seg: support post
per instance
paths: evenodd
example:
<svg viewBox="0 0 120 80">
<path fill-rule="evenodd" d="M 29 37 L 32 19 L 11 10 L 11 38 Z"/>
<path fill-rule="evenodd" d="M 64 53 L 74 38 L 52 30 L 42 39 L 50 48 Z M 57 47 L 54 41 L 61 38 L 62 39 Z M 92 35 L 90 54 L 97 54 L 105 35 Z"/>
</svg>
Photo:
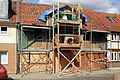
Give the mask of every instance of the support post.
<svg viewBox="0 0 120 80">
<path fill-rule="evenodd" d="M 79 28 L 78 26 L 79 32 L 79 45 L 81 50 L 82 46 L 81 48 L 82 41 L 81 43 L 81 30 L 80 32 L 82 23 L 80 17 L 80 9 L 78 12 L 78 15 L 80 23 Z M 81 64 L 82 66 L 81 59 L 81 54 L 79 54 L 79 60 L 80 60 L 79 64 L 80 70 L 82 68 Z"/>
<path fill-rule="evenodd" d="M 23 28 L 21 26 L 21 40 L 20 53 L 20 72 L 22 72 L 22 54 L 23 56 L 22 51 L 22 34 Z"/>
<path fill-rule="evenodd" d="M 90 72 L 92 72 L 92 19 L 91 22 L 91 27 L 90 25 L 91 29 L 91 31 L 90 38 L 91 36 L 90 41 Z"/>
<path fill-rule="evenodd" d="M 85 63 L 83 64 L 85 64 L 85 68 L 87 71 L 87 61 L 86 50 L 85 50 L 84 58 L 86 59 L 84 59 Z M 84 48 L 86 49 L 86 33 L 88 32 L 85 32 L 85 39 Z"/>
<path fill-rule="evenodd" d="M 28 73 L 30 73 L 30 67 L 29 69 L 30 65 L 30 53 L 29 51 L 29 55 L 28 60 L 29 58 L 28 67 Z"/>
<path fill-rule="evenodd" d="M 112 38 L 111 29 L 111 25 L 110 28 L 110 66 L 112 69 L 112 48 L 111 50 L 112 46 L 112 41 L 111 43 Z"/>
<path fill-rule="evenodd" d="M 59 23 L 57 23 L 58 28 L 57 26 L 57 28 L 58 40 L 57 39 L 58 43 L 57 47 L 58 55 L 58 71 L 60 71 L 60 57 L 59 50 L 60 52 L 59 48 L 60 49 L 59 41 L 60 43 L 59 38 L 60 40 L 59 29 Z M 59 1 L 58 4 L 58 13 L 57 11 L 58 18 L 58 22 L 59 20 Z"/>
<path fill-rule="evenodd" d="M 54 20 L 55 16 L 54 11 L 54 5 L 53 7 L 53 12 L 52 23 L 53 29 L 52 27 L 53 35 L 53 40 L 52 38 L 53 45 L 53 49 L 52 47 L 53 51 L 52 53 L 53 63 L 53 73 L 55 73 L 55 59 L 54 46 L 55 42 L 54 38 L 55 40 L 54 33 L 55 35 L 54 30 Z"/>
</svg>

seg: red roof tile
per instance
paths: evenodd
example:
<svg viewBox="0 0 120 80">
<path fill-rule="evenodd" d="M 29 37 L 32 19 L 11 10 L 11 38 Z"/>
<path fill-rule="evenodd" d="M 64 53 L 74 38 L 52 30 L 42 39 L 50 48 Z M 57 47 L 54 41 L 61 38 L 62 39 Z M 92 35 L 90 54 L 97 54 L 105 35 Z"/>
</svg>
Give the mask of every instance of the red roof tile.
<svg viewBox="0 0 120 80">
<path fill-rule="evenodd" d="M 84 9 L 84 13 L 86 14 L 88 20 L 87 25 L 85 28 L 88 30 L 90 30 L 92 27 L 92 30 L 104 30 L 102 31 L 106 30 L 105 31 L 107 30 L 120 31 L 120 22 L 119 24 L 120 20 L 120 14 L 112 14 L 100 12 L 96 12 L 92 10 L 88 9 Z M 20 13 L 20 23 L 23 24 L 28 24 L 30 25 L 35 24 L 44 26 L 46 25 L 45 22 L 43 22 L 39 20 L 38 19 L 39 15 L 46 10 L 50 9 L 50 7 L 51 9 L 53 5 L 42 4 L 26 3 L 22 3 L 18 4 L 20 5 L 20 11 L 19 9 Z M 106 17 L 107 16 L 113 16 L 116 21 L 115 23 L 110 22 Z M 16 15 L 14 15 L 10 18 L 10 22 L 14 22 L 18 21 L 16 19 Z M 12 5 L 13 11 L 17 12 L 15 11 L 17 11 L 16 9 L 16 5 L 15 1 Z"/>
<path fill-rule="evenodd" d="M 21 3 L 19 4 L 20 8 L 19 6 L 20 11 L 19 9 L 20 13 L 19 11 L 20 17 L 20 22 L 21 24 L 25 24 L 32 25 L 33 24 L 45 26 L 46 25 L 45 22 L 39 21 L 41 20 L 38 20 L 39 15 L 44 11 L 49 9 L 52 8 L 52 5 L 41 4 L 27 3 Z M 15 4 L 18 4 L 14 2 L 12 5 L 14 11 L 17 13 L 17 8 L 16 10 L 17 5 Z M 17 20 L 16 19 L 16 15 L 15 15 L 11 17 L 10 20 L 12 22 L 16 22 Z"/>
<path fill-rule="evenodd" d="M 120 22 L 119 24 L 120 20 L 119 16 L 120 18 L 120 14 L 112 14 L 100 12 L 96 12 L 92 10 L 85 9 L 84 12 L 86 14 L 88 21 L 87 25 L 89 26 L 86 26 L 86 29 L 90 30 L 92 26 L 92 30 L 109 30 L 116 31 L 120 31 Z M 106 17 L 109 16 L 114 17 L 114 18 L 116 22 L 112 22 Z"/>
</svg>

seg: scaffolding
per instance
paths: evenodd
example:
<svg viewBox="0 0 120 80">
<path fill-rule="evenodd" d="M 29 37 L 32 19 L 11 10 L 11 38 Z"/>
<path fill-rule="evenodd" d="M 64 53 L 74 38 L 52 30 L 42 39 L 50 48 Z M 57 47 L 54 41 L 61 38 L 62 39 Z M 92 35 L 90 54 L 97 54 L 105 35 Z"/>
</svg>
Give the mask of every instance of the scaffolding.
<svg viewBox="0 0 120 80">
<path fill-rule="evenodd" d="M 57 15 L 56 13 L 57 18 L 56 21 L 57 25 L 55 24 L 54 23 L 55 18 L 54 5 L 53 8 L 53 20 L 52 18 L 53 26 L 53 31 L 52 29 L 53 33 L 53 50 L 56 54 L 57 52 L 57 56 L 58 68 L 57 66 L 58 73 L 60 70 L 60 74 L 58 76 L 58 77 L 67 69 L 70 64 L 72 64 L 73 67 L 77 69 L 78 69 L 79 72 L 81 72 L 81 69 L 77 68 L 74 63 L 73 61 L 77 58 L 76 57 L 80 56 L 79 58 L 81 58 L 81 56 L 80 52 L 81 54 L 82 48 L 81 50 L 82 38 L 84 36 L 81 36 L 81 32 L 80 32 L 82 28 L 82 22 L 80 18 L 80 11 L 77 12 L 79 13 L 76 13 L 74 8 L 71 8 L 71 12 L 67 12 L 66 10 L 66 13 L 63 9 L 64 12 L 63 12 L 58 8 L 62 5 L 59 4 L 65 5 L 65 3 L 59 3 L 58 1 L 57 11 Z M 77 51 L 76 55 L 71 59 L 73 60 L 69 60 L 61 51 L 64 51 L 65 50 L 73 50 Z M 73 29 L 72 28 L 73 33 L 72 34 L 68 34 L 64 33 L 61 34 L 60 30 L 61 26 L 65 26 L 67 27 L 71 26 Z M 60 66 L 60 56 L 62 56 L 67 62 L 68 60 L 68 64 L 61 72 Z M 61 19 L 60 17 L 60 13 L 65 14 L 67 14 L 72 15 L 72 19 L 70 20 Z M 78 39 L 76 44 L 72 41 L 69 42 L 65 41 L 66 40 L 71 39 L 75 39 L 76 36 L 77 38 Z M 74 14 L 78 15 L 78 20 L 76 21 L 74 21 L 73 16 Z M 78 27 L 76 29 L 78 30 L 78 34 L 74 34 L 74 27 Z M 61 37 L 62 39 L 64 36 L 64 40 L 63 41 L 61 41 Z M 53 69 L 53 73 L 55 70 L 55 66 Z M 81 59 L 79 64 L 80 66 L 81 64 Z M 57 30 L 57 32 L 54 31 Z M 70 5 L 69 3 L 68 5 Z M 55 62 L 54 60 L 53 62 Z"/>
<path fill-rule="evenodd" d="M 108 67 L 108 58 L 105 56 L 105 52 L 106 54 L 109 50 L 104 49 L 106 48 L 102 49 L 95 49 L 91 48 L 93 47 L 93 35 L 92 24 L 93 24 L 91 19 L 90 25 L 91 23 L 90 27 L 90 31 L 85 31 L 85 33 L 89 32 L 90 34 L 90 45 L 89 49 L 86 48 L 86 44 L 84 43 L 84 48 L 83 45 L 84 40 L 83 42 L 82 38 L 83 40 L 83 34 L 81 34 L 81 30 L 83 30 L 82 27 L 82 23 L 80 15 L 80 10 L 79 10 L 77 15 L 78 17 L 78 22 L 75 21 L 74 23 L 74 20 L 62 20 L 60 17 L 60 14 L 61 12 L 59 8 L 61 5 L 59 4 L 65 5 L 65 3 L 59 3 L 58 1 L 57 10 L 57 17 L 56 21 L 57 25 L 53 23 L 55 22 L 54 19 L 55 18 L 54 7 L 53 8 L 53 20 L 52 18 L 53 22 L 52 20 L 53 24 L 53 51 L 56 52 L 57 52 L 58 56 L 57 54 L 58 62 L 57 60 L 58 64 L 57 70 L 61 72 L 59 74 L 58 77 L 61 76 L 62 73 L 67 69 L 70 64 L 75 68 L 79 70 L 78 71 L 82 73 L 82 72 L 81 68 L 82 70 L 81 64 L 82 66 L 81 52 L 85 52 L 84 56 L 85 58 L 85 68 L 87 71 L 87 66 L 90 66 L 88 67 L 91 73 L 92 71 L 92 64 L 94 63 L 100 66 L 100 67 L 104 67 L 100 65 L 106 65 L 106 63 Z M 71 37 L 71 36 L 73 37 L 78 36 L 79 38 L 78 42 L 79 46 L 76 45 L 76 44 L 72 46 L 71 45 L 73 44 L 69 45 L 61 44 L 60 37 L 63 36 L 67 36 Z M 64 34 L 60 34 L 60 30 L 61 26 L 65 26 L 69 27 L 70 25 L 74 27 L 76 26 L 74 25 L 78 25 L 78 35 L 77 35 L 73 33 L 74 35 L 65 34 L 64 32 Z M 69 60 L 61 51 L 63 50 L 70 50 L 77 51 L 77 54 L 71 59 L 73 60 Z M 60 70 L 60 56 L 61 56 L 69 63 L 62 69 L 64 70 Z M 93 54 L 94 52 L 98 52 L 98 54 L 100 53 L 104 53 L 103 55 L 104 55 L 102 59 L 93 59 Z M 78 56 L 79 58 L 79 68 L 76 67 L 73 61 L 77 58 Z M 73 19 L 74 11 L 73 7 L 71 11 L 72 17 L 72 19 Z M 90 53 L 90 57 L 87 57 L 87 53 Z M 55 32 L 55 28 L 57 28 L 57 32 L 55 34 L 54 30 Z M 68 12 L 63 12 L 63 14 L 67 13 Z M 95 31 L 98 32 L 103 32 L 101 31 Z M 86 35 L 85 37 L 85 41 L 86 41 Z M 100 47 L 100 46 L 98 43 L 97 45 Z M 74 4 L 74 6 L 78 6 L 76 5 Z M 55 68 L 54 66 L 54 70 L 55 72 Z M 69 3 L 68 5 L 70 5 Z"/>
<path fill-rule="evenodd" d="M 20 69 L 20 72 L 22 76 L 23 76 L 31 72 L 30 70 L 33 66 L 38 65 L 39 65 L 39 67 L 42 65 L 46 66 L 45 67 L 45 72 L 48 74 L 52 74 L 53 70 L 52 69 L 52 62 L 50 58 L 50 54 L 51 50 L 50 45 L 50 28 L 48 27 L 39 27 L 38 25 L 34 26 L 30 25 L 20 25 L 19 23 L 18 30 L 18 39 L 19 41 L 18 46 L 18 50 L 20 54 L 19 53 L 20 58 L 19 61 L 20 67 L 19 65 Z M 35 33 L 34 31 L 31 35 L 27 36 L 27 34 L 25 34 L 24 30 L 28 31 L 30 34 L 31 29 L 33 31 L 34 29 L 37 30 L 35 29 L 39 30 L 43 30 L 48 31 L 49 35 L 48 38 L 49 36 L 48 41 L 46 38 L 47 42 L 46 40 L 44 45 L 43 43 L 43 47 L 41 43 L 40 46 L 37 42 L 37 47 L 34 47 L 33 42 L 34 44 L 36 40 L 40 37 L 41 37 L 41 33 L 39 31 L 39 36 L 38 34 L 31 39 L 28 38 L 31 38 Z M 39 70 L 40 72 L 40 69 Z"/>
<path fill-rule="evenodd" d="M 101 53 L 105 53 L 109 51 L 105 49 L 99 49 L 101 48 L 95 49 L 93 47 L 93 34 L 94 30 L 92 30 L 92 26 L 93 22 L 91 19 L 90 26 L 90 31 L 86 30 L 84 35 L 81 31 L 83 30 L 83 26 L 80 12 L 80 9 L 77 9 L 77 14 L 75 9 L 70 5 L 74 6 L 78 6 L 76 5 L 70 4 L 65 5 L 66 3 L 59 3 L 58 1 L 57 7 L 56 9 L 53 5 L 52 14 L 52 19 L 48 20 L 48 14 L 47 17 L 47 26 L 51 26 L 49 23 L 50 21 L 52 24 L 52 44 L 52 49 L 48 49 L 48 48 L 47 44 L 46 47 L 44 49 L 36 48 L 37 49 L 28 48 L 34 41 L 29 44 L 27 43 L 26 49 L 24 49 L 22 45 L 23 41 L 22 37 L 23 33 L 23 28 L 33 28 L 27 25 L 28 26 L 19 27 L 19 44 L 19 48 L 21 59 L 20 58 L 21 64 L 20 62 L 21 72 L 24 72 L 25 74 L 30 72 L 30 68 L 34 66 L 36 64 L 41 64 L 42 61 L 45 64 L 46 68 L 46 73 L 53 74 L 51 73 L 59 72 L 58 77 L 62 75 L 62 74 L 69 66 L 71 67 L 70 65 L 79 72 L 82 73 L 82 52 L 84 52 L 84 59 L 85 69 L 90 71 L 91 73 L 92 71 L 92 64 L 94 63 L 100 66 L 100 67 L 104 67 L 100 65 L 103 65 L 108 64 L 108 58 L 104 55 L 102 59 L 94 59 L 94 57 L 93 57 L 95 52 Z M 72 58 L 70 61 L 69 57 L 64 54 L 63 51 L 71 51 L 76 52 Z M 61 70 L 60 63 L 61 57 L 65 59 L 67 61 L 67 65 Z M 36 58 L 33 56 L 33 52 L 38 52 L 34 54 L 39 54 L 39 52 L 44 52 L 44 54 L 40 54 L 45 56 L 37 58 Z M 50 28 L 48 27 L 34 27 L 34 28 L 39 29 L 44 29 L 49 30 L 49 44 L 50 42 Z M 89 49 L 87 46 L 88 44 L 86 46 L 87 41 L 86 40 L 87 37 L 86 36 L 87 33 L 90 33 L 90 39 L 88 43 L 90 43 Z M 74 64 L 74 60 L 78 58 L 79 60 L 78 59 L 79 65 L 79 67 Z M 51 59 L 49 57 L 50 52 L 52 52 L 52 62 Z M 66 16 L 70 16 L 71 17 L 70 19 L 66 18 Z M 27 57 L 23 55 L 27 53 L 28 55 Z M 56 55 L 57 57 L 57 64 L 56 61 Z M 64 5 L 64 7 L 60 8 L 60 7 Z M 85 37 L 85 40 L 83 40 L 83 37 Z M 102 32 L 100 31 L 95 31 L 98 32 Z M 100 46 L 98 43 L 97 46 Z M 56 68 L 56 64 L 58 65 Z M 40 35 L 36 38 L 37 39 Z M 62 13 L 62 18 L 61 16 Z M 32 57 L 32 62 L 31 60 Z M 63 17 L 64 15 L 64 19 Z"/>
</svg>

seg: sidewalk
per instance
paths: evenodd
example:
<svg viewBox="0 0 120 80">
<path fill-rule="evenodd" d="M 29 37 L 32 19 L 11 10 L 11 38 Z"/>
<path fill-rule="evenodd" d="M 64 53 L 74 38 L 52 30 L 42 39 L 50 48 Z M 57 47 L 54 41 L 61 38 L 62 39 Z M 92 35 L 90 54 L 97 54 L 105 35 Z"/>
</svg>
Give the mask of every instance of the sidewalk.
<svg viewBox="0 0 120 80">
<path fill-rule="evenodd" d="M 11 78 L 14 80 L 38 80 L 43 79 L 41 80 L 45 79 L 43 80 L 47 79 L 46 80 L 50 79 L 51 80 L 56 79 L 54 80 L 60 79 L 58 80 L 62 79 L 61 80 L 64 78 L 64 80 L 74 80 L 72 79 L 77 80 L 78 79 L 79 80 L 81 78 L 83 80 L 87 80 L 88 76 L 90 78 L 97 78 L 97 79 L 98 80 L 99 77 L 99 80 L 113 80 L 113 75 L 119 73 L 120 73 L 120 69 L 113 69 L 109 70 L 105 70 L 93 71 L 91 72 L 83 71 L 81 75 L 81 73 L 75 73 L 73 74 L 63 73 L 60 77 L 56 76 L 60 73 L 57 73 L 49 75 L 44 72 L 32 72 L 22 77 L 20 74 L 8 74 L 10 79 Z M 96 80 L 96 79 L 89 79 L 92 80 Z M 103 79 L 100 79 L 101 78 Z"/>
</svg>

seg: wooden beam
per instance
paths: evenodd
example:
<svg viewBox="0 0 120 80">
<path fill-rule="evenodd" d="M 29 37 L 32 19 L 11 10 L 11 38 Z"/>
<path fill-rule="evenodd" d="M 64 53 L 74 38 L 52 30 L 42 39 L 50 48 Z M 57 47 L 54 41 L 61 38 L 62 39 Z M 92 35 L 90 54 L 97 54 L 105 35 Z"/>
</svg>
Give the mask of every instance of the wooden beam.
<svg viewBox="0 0 120 80">
<path fill-rule="evenodd" d="M 57 20 L 58 23 L 69 24 L 80 25 L 80 22 L 79 21 L 69 20 Z"/>
<path fill-rule="evenodd" d="M 59 36 L 63 36 L 74 37 L 79 37 L 79 35 L 69 34 L 59 34 Z M 56 35 L 57 37 L 57 34 Z"/>
<path fill-rule="evenodd" d="M 76 47 L 79 47 L 79 44 L 70 44 L 60 43 L 60 47 L 74 47 L 72 48 Z"/>
</svg>

